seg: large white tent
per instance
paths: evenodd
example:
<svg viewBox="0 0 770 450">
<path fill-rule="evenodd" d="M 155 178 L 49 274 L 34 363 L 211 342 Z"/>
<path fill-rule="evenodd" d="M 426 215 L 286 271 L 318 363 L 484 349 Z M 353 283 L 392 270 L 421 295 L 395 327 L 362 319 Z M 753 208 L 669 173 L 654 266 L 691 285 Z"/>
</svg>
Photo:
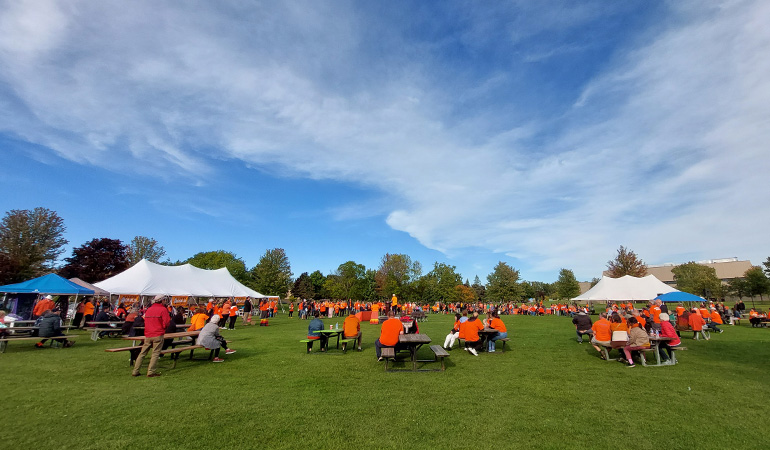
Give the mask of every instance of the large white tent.
<svg viewBox="0 0 770 450">
<path fill-rule="evenodd" d="M 123 272 L 93 285 L 114 294 L 150 296 L 160 295 L 204 297 L 241 297 L 264 298 L 268 297 L 243 285 L 232 276 L 226 268 L 222 268 L 215 270 L 200 269 L 189 264 L 178 266 L 165 266 L 142 260 Z"/>
<path fill-rule="evenodd" d="M 645 301 L 652 300 L 660 294 L 672 292 L 677 292 L 677 290 L 662 282 L 652 275 L 648 275 L 640 278 L 627 275 L 619 278 L 612 278 L 604 276 L 595 286 L 583 294 L 571 300 L 579 302 L 582 301 Z"/>
</svg>

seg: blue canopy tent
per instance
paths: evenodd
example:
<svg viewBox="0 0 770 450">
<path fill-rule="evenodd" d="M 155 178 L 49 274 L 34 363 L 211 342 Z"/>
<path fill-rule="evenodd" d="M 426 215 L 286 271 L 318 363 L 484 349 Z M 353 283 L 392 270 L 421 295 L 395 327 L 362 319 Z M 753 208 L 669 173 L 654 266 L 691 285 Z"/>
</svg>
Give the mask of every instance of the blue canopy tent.
<svg viewBox="0 0 770 450">
<path fill-rule="evenodd" d="M 676 291 L 660 295 L 655 298 L 665 302 L 703 302 L 707 301 L 703 298 L 686 292 Z"/>
<path fill-rule="evenodd" d="M 93 295 L 94 291 L 86 288 L 70 281 L 56 274 L 50 274 L 15 284 L 0 286 L 0 293 L 27 294 L 33 294 L 27 296 L 27 302 L 31 300 L 32 304 L 21 306 L 19 300 L 24 300 L 24 294 L 14 299 L 12 306 L 6 304 L 5 307 L 9 309 L 14 313 L 22 317 L 27 316 L 27 309 L 30 314 L 33 306 L 35 297 L 40 294 L 59 295 L 75 295 L 76 297 L 80 295 Z M 3 304 L 7 303 L 4 299 Z"/>
</svg>

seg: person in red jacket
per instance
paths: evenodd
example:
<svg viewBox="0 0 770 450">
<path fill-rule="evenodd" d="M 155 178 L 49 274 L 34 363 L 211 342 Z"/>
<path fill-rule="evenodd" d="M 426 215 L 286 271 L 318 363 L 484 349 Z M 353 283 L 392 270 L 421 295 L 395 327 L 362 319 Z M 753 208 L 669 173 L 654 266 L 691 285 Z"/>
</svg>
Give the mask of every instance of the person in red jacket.
<svg viewBox="0 0 770 450">
<path fill-rule="evenodd" d="M 136 360 L 132 374 L 135 377 L 140 375 L 140 369 L 144 357 L 152 346 L 152 354 L 147 373 L 147 377 L 156 377 L 162 375 L 155 371 L 163 344 L 165 331 L 171 320 L 167 310 L 164 304 L 165 296 L 161 295 L 157 295 L 152 306 L 144 313 L 145 327 L 145 336 L 144 343 Z"/>
</svg>

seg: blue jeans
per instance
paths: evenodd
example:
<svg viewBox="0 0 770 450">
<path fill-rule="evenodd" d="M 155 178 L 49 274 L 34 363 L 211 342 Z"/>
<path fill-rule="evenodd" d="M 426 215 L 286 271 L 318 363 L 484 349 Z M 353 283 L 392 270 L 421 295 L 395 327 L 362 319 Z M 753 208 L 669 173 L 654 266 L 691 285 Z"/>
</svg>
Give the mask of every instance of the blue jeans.
<svg viewBox="0 0 770 450">
<path fill-rule="evenodd" d="M 494 352 L 495 350 L 495 341 L 503 338 L 507 338 L 507 332 L 498 332 L 493 336 L 489 338 L 488 345 L 488 351 L 490 352 Z"/>
</svg>

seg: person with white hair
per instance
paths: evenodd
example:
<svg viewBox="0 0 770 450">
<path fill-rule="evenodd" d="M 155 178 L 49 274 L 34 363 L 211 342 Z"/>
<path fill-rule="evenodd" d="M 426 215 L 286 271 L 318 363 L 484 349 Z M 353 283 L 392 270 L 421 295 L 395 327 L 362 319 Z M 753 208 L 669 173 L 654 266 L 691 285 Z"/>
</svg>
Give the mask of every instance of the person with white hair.
<svg viewBox="0 0 770 450">
<path fill-rule="evenodd" d="M 197 338 L 196 344 L 205 347 L 203 348 L 214 350 L 214 357 L 213 362 L 219 363 L 225 361 L 221 358 L 219 358 L 220 348 L 224 348 L 226 350 L 225 354 L 232 354 L 237 351 L 233 349 L 228 349 L 225 339 L 220 334 L 218 324 L 220 317 L 216 314 L 211 317 L 211 321 L 204 326 Z"/>
</svg>

